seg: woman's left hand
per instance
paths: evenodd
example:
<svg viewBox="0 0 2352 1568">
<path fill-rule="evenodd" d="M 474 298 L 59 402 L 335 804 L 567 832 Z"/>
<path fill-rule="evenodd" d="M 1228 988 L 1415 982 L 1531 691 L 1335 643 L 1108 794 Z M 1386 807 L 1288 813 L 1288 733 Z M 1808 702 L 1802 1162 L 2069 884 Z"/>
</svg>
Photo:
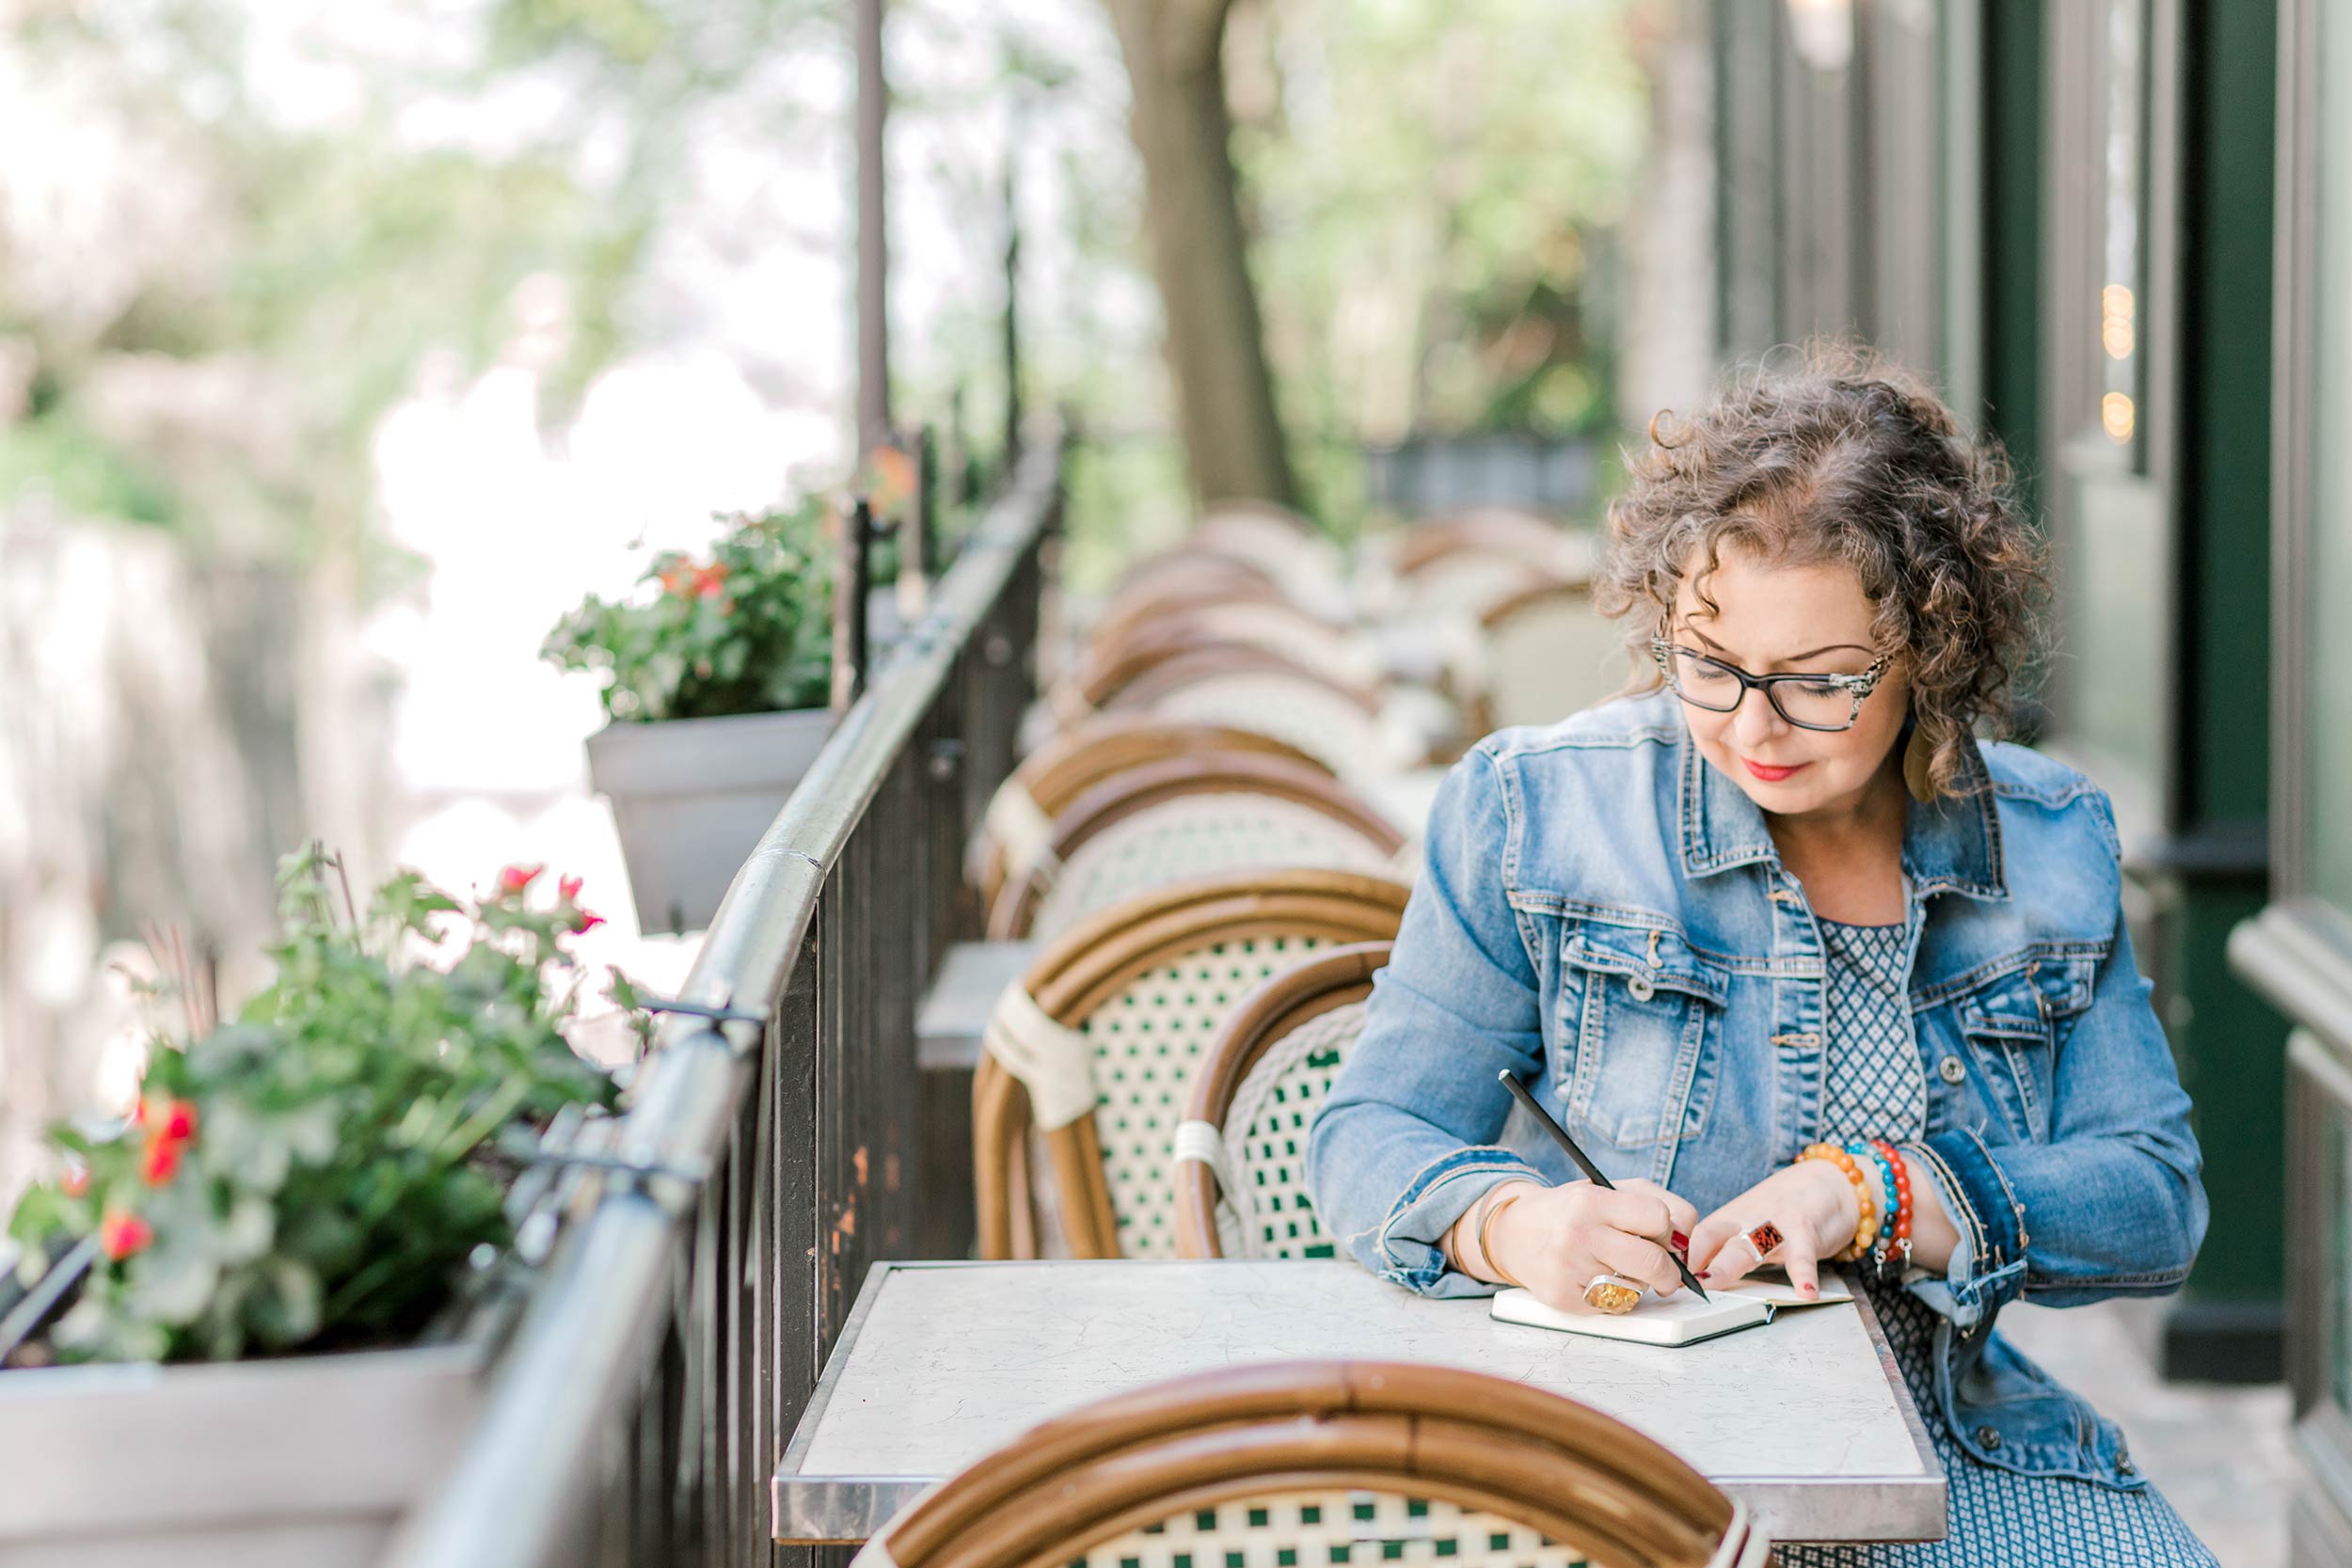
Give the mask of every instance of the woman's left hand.
<svg viewBox="0 0 2352 1568">
<path fill-rule="evenodd" d="M 1732 1287 L 1758 1265 L 1749 1246 L 1737 1239 L 1767 1221 L 1781 1232 L 1782 1243 L 1769 1250 L 1762 1260 L 1785 1266 L 1793 1286 L 1805 1295 L 1817 1293 L 1819 1262 L 1851 1244 L 1860 1218 L 1860 1200 L 1852 1184 L 1836 1164 L 1807 1158 L 1775 1172 L 1704 1219 L 1692 1232 L 1688 1259 L 1694 1273 L 1708 1289 Z"/>
</svg>

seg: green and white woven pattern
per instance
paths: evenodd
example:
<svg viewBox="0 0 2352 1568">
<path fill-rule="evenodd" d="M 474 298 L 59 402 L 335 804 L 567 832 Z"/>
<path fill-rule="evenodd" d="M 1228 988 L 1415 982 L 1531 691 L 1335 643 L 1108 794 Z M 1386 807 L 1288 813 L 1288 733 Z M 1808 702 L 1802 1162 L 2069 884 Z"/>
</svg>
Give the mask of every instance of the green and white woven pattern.
<svg viewBox="0 0 2352 1568">
<path fill-rule="evenodd" d="M 1242 999 L 1264 980 L 1310 958 L 1328 943 L 1310 937 L 1271 937 L 1212 945 L 1138 977 L 1092 1012 L 1081 1025 L 1091 1045 L 1098 1102 L 1094 1117 L 1123 1257 L 1174 1257 L 1175 1191 L 1174 1132 L 1184 1113 L 1201 1053 Z"/>
<path fill-rule="evenodd" d="M 1549 1544 L 1534 1531 L 1488 1513 L 1466 1511 L 1450 1503 L 1380 1493 L 1291 1491 L 1236 1499 L 1213 1508 L 1188 1512 L 1087 1549 L 1069 1568 L 1323 1568 L 1399 1562 L 1453 1564 L 1459 1568 L 1572 1568 L 1588 1560 L 1582 1555 Z"/>
<path fill-rule="evenodd" d="M 1029 935 L 1049 942 L 1087 917 L 1126 898 L 1190 878 L 1251 867 L 1313 867 L 1388 875 L 1388 857 L 1354 828 L 1311 807 L 1272 796 L 1235 791 L 1183 797 L 1150 806 L 1108 826 L 1071 852 L 1038 908 Z"/>
<path fill-rule="evenodd" d="M 1238 1239 L 1241 1257 L 1271 1259 L 1324 1259 L 1337 1256 L 1335 1244 L 1314 1212 L 1305 1186 L 1305 1156 L 1309 1129 L 1365 1022 L 1365 1004 L 1356 1002 L 1317 1016 L 1271 1045 L 1237 1088 L 1224 1123 L 1225 1170 L 1232 1185 L 1220 1205 L 1235 1211 L 1230 1227 L 1220 1215 L 1219 1237 Z"/>
</svg>

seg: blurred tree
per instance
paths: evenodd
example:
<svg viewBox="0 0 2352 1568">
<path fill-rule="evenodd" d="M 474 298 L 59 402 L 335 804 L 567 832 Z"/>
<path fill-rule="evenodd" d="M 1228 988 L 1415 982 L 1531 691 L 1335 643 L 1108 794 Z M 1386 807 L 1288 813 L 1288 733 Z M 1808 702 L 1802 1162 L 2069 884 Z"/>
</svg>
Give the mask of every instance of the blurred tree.
<svg viewBox="0 0 2352 1568">
<path fill-rule="evenodd" d="M 1200 500 L 1255 498 L 1294 505 L 1297 496 L 1276 408 L 1237 192 L 1222 47 L 1232 0 L 1107 0 L 1132 87 L 1131 132 L 1143 166 L 1147 195 L 1146 226 L 1165 314 L 1165 354 L 1174 385 L 1177 422 L 1188 454 L 1192 487 Z"/>
</svg>

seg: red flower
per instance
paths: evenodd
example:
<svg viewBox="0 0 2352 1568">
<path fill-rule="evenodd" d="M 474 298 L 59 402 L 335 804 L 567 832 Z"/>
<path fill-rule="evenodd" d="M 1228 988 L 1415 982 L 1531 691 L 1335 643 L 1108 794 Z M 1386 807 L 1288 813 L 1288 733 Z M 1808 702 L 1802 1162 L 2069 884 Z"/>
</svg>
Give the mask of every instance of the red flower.
<svg viewBox="0 0 2352 1568">
<path fill-rule="evenodd" d="M 158 1101 L 151 1099 L 143 1102 L 142 1119 L 153 1141 L 183 1142 L 193 1137 L 197 1127 L 197 1107 L 185 1100 Z"/>
<path fill-rule="evenodd" d="M 144 1179 L 151 1187 L 167 1185 L 177 1174 L 186 1148 L 186 1142 L 154 1135 L 147 1143 L 142 1171 Z"/>
<path fill-rule="evenodd" d="M 77 1159 L 70 1161 L 64 1167 L 59 1179 L 59 1189 L 69 1197 L 81 1197 L 87 1194 L 90 1185 L 90 1176 L 87 1165 Z"/>
<path fill-rule="evenodd" d="M 569 927 L 570 932 L 576 935 L 584 933 L 606 923 L 604 917 L 581 910 L 578 914 Z"/>
<path fill-rule="evenodd" d="M 509 895 L 523 894 L 544 870 L 544 864 L 534 865 L 510 864 L 501 871 L 499 878 L 500 890 Z"/>
<path fill-rule="evenodd" d="M 697 569 L 692 578 L 691 591 L 695 596 L 706 598 L 715 596 L 723 592 L 729 569 L 723 562 Z"/>
<path fill-rule="evenodd" d="M 686 590 L 690 567 L 682 562 L 659 572 L 659 579 L 665 594 L 675 595 L 683 594 Z"/>
<path fill-rule="evenodd" d="M 115 1261 L 121 1261 L 143 1250 L 152 1243 L 154 1236 L 152 1226 L 139 1216 L 110 1210 L 102 1219 L 99 1229 L 100 1245 L 106 1257 Z"/>
<path fill-rule="evenodd" d="M 567 903 L 575 901 L 582 890 L 584 879 L 579 876 L 562 877 L 559 881 L 559 891 L 562 900 Z"/>
</svg>

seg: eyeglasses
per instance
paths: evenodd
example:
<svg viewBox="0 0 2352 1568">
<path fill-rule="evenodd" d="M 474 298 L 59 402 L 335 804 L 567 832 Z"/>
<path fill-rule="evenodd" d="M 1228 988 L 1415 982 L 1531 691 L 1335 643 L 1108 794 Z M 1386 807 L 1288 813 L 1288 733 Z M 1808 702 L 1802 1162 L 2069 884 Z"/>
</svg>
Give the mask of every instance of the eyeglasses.
<svg viewBox="0 0 2352 1568">
<path fill-rule="evenodd" d="M 1883 655 L 1861 674 L 1801 673 L 1754 675 L 1725 662 L 1678 645 L 1661 635 L 1651 639 L 1652 653 L 1666 682 L 1683 702 L 1707 711 L 1726 713 L 1736 710 L 1749 689 L 1760 689 L 1781 718 L 1797 728 L 1821 732 L 1849 730 L 1857 721 L 1862 705 L 1893 663 L 1894 655 Z"/>
</svg>

